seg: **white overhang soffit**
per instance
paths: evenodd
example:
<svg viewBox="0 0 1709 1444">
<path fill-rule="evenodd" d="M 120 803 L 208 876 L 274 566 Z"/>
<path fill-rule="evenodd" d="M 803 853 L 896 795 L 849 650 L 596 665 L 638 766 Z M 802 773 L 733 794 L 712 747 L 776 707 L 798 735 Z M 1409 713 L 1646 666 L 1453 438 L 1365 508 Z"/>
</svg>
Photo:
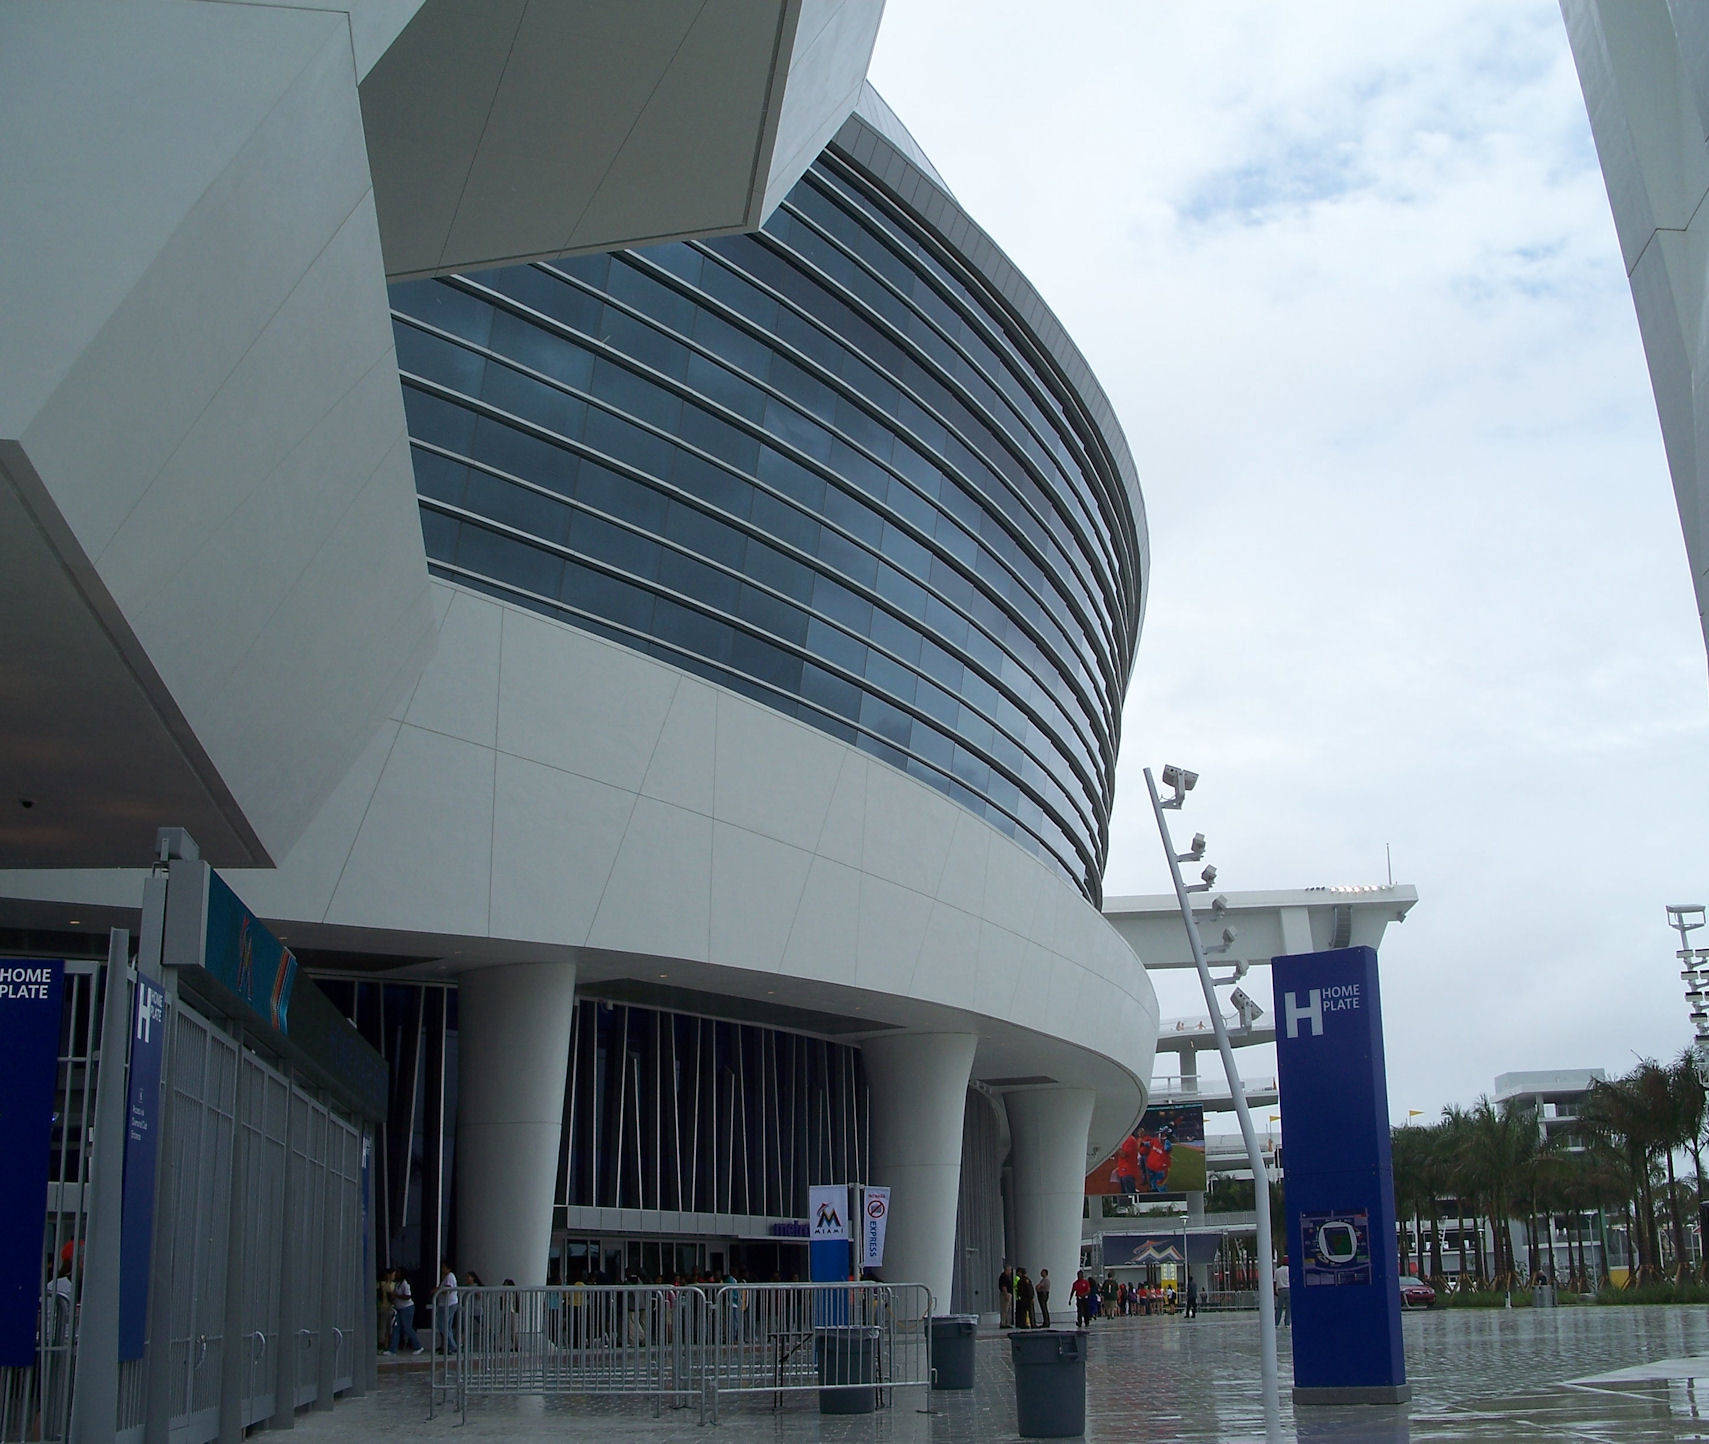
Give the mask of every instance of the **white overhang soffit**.
<svg viewBox="0 0 1709 1444">
<path fill-rule="evenodd" d="M 589 0 L 428 0 L 360 83 L 361 100 L 387 272 L 393 280 L 757 228 L 850 114 L 860 93 L 882 11 L 882 0 Z"/>
<path fill-rule="evenodd" d="M 1264 891 L 1196 893 L 1193 907 L 1204 943 L 1216 948 L 1223 928 L 1233 929 L 1235 939 L 1210 960 L 1216 968 L 1243 962 L 1260 966 L 1276 956 L 1350 946 L 1379 947 L 1388 923 L 1403 921 L 1419 898 L 1415 886 L 1391 884 Z M 1106 897 L 1102 914 L 1150 970 L 1194 967 L 1190 950 L 1174 894 Z M 1227 906 L 1213 914 L 1212 901 L 1221 897 Z"/>
</svg>

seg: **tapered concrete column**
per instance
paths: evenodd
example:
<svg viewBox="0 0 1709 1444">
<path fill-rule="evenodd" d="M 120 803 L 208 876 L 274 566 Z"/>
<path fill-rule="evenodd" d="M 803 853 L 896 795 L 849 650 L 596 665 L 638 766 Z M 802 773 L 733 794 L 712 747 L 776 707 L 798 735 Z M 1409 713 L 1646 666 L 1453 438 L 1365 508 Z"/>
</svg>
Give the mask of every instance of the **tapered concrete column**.
<svg viewBox="0 0 1709 1444">
<path fill-rule="evenodd" d="M 1003 1095 L 1011 1131 L 1012 1201 L 1015 1213 L 1015 1265 L 1026 1268 L 1035 1280 L 1044 1267 L 1051 1273 L 1053 1312 L 1072 1309 L 1069 1290 L 1079 1264 L 1089 1128 L 1095 1096 L 1092 1090 L 1064 1087 L 1012 1090 Z"/>
<path fill-rule="evenodd" d="M 892 1187 L 882 1278 L 889 1282 L 920 1282 L 932 1291 L 935 1310 L 947 1311 L 951 1294 L 964 1112 L 971 1067 L 978 1040 L 974 1034 L 903 1034 L 866 1041 L 862 1047 L 871 1099 L 871 1157 L 868 1182 Z"/>
<path fill-rule="evenodd" d="M 458 1098 L 455 1169 L 458 1212 L 455 1266 L 460 1276 L 472 1267 L 489 1286 L 511 1277 L 522 1287 L 545 1283 L 574 1001 L 575 965 L 542 962 L 472 970 L 459 977 Z"/>
</svg>

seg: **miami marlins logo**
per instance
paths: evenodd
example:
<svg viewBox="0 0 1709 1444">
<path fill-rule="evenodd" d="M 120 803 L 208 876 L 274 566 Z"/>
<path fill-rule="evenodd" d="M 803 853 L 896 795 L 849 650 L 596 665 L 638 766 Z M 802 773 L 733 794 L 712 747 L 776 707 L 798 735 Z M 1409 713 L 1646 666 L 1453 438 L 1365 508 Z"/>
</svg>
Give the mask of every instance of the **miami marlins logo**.
<svg viewBox="0 0 1709 1444">
<path fill-rule="evenodd" d="M 816 1230 L 824 1229 L 837 1230 L 842 1229 L 842 1222 L 833 1204 L 828 1199 L 819 1203 L 814 1226 Z"/>
</svg>

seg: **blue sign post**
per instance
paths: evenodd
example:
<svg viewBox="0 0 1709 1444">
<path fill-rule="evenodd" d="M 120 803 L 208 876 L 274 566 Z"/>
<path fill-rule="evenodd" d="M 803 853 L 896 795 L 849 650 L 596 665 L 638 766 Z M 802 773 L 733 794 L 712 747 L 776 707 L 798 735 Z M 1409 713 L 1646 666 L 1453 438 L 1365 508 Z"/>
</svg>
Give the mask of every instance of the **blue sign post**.
<svg viewBox="0 0 1709 1444">
<path fill-rule="evenodd" d="M 62 961 L 0 959 L 0 1161 L 0 1301 L 0 1366 L 26 1367 L 35 1363 L 41 1295 L 46 1206 L 61 1026 L 64 966 Z"/>
<path fill-rule="evenodd" d="M 1298 1404 L 1400 1403 L 1409 1398 L 1402 1344 L 1395 1216 L 1377 956 L 1368 946 L 1273 958 L 1272 967 L 1277 1034 L 1278 1080 L 1286 1165 L 1287 1243 L 1293 1333 L 1294 1401 Z"/>
<path fill-rule="evenodd" d="M 119 1360 L 138 1360 L 144 1355 L 159 1136 L 160 1094 L 165 1037 L 165 991 L 151 979 L 137 977 L 131 1020 L 126 1132 L 124 1148 L 119 1301 Z"/>
</svg>

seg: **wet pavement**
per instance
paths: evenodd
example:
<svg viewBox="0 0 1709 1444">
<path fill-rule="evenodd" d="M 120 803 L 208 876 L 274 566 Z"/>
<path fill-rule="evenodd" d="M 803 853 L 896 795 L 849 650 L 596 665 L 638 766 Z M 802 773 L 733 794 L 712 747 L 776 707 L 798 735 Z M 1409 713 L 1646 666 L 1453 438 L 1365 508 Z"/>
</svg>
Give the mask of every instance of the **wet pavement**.
<svg viewBox="0 0 1709 1444">
<path fill-rule="evenodd" d="M 1106 1441 L 1283 1441 L 1287 1444 L 1409 1444 L 1413 1441 L 1593 1441 L 1597 1444 L 1642 1444 L 1646 1441 L 1709 1440 L 1709 1309 L 1702 1307 L 1586 1307 L 1548 1311 L 1454 1310 L 1409 1312 L 1403 1320 L 1413 1403 L 1400 1407 L 1295 1408 L 1286 1400 L 1291 1340 L 1283 1330 L 1281 1414 L 1267 1431 L 1258 1383 L 1257 1322 L 1251 1314 L 1106 1320 L 1094 1327 L 1087 1374 L 1087 1439 Z M 695 1409 L 654 1411 L 646 1404 L 604 1400 L 470 1399 L 466 1427 L 443 1408 L 429 1421 L 429 1374 L 418 1365 L 383 1366 L 379 1391 L 325 1413 L 297 1415 L 297 1438 L 305 1443 L 438 1437 L 449 1444 L 638 1438 L 672 1441 L 861 1441 L 966 1444 L 1017 1440 L 1007 1338 L 994 1332 L 978 1340 L 976 1389 L 969 1393 L 899 1389 L 890 1408 L 865 1416 L 820 1418 L 813 1394 L 792 1397 L 777 1413 L 755 1401 L 723 1406 L 719 1425 L 699 1425 Z"/>
</svg>

